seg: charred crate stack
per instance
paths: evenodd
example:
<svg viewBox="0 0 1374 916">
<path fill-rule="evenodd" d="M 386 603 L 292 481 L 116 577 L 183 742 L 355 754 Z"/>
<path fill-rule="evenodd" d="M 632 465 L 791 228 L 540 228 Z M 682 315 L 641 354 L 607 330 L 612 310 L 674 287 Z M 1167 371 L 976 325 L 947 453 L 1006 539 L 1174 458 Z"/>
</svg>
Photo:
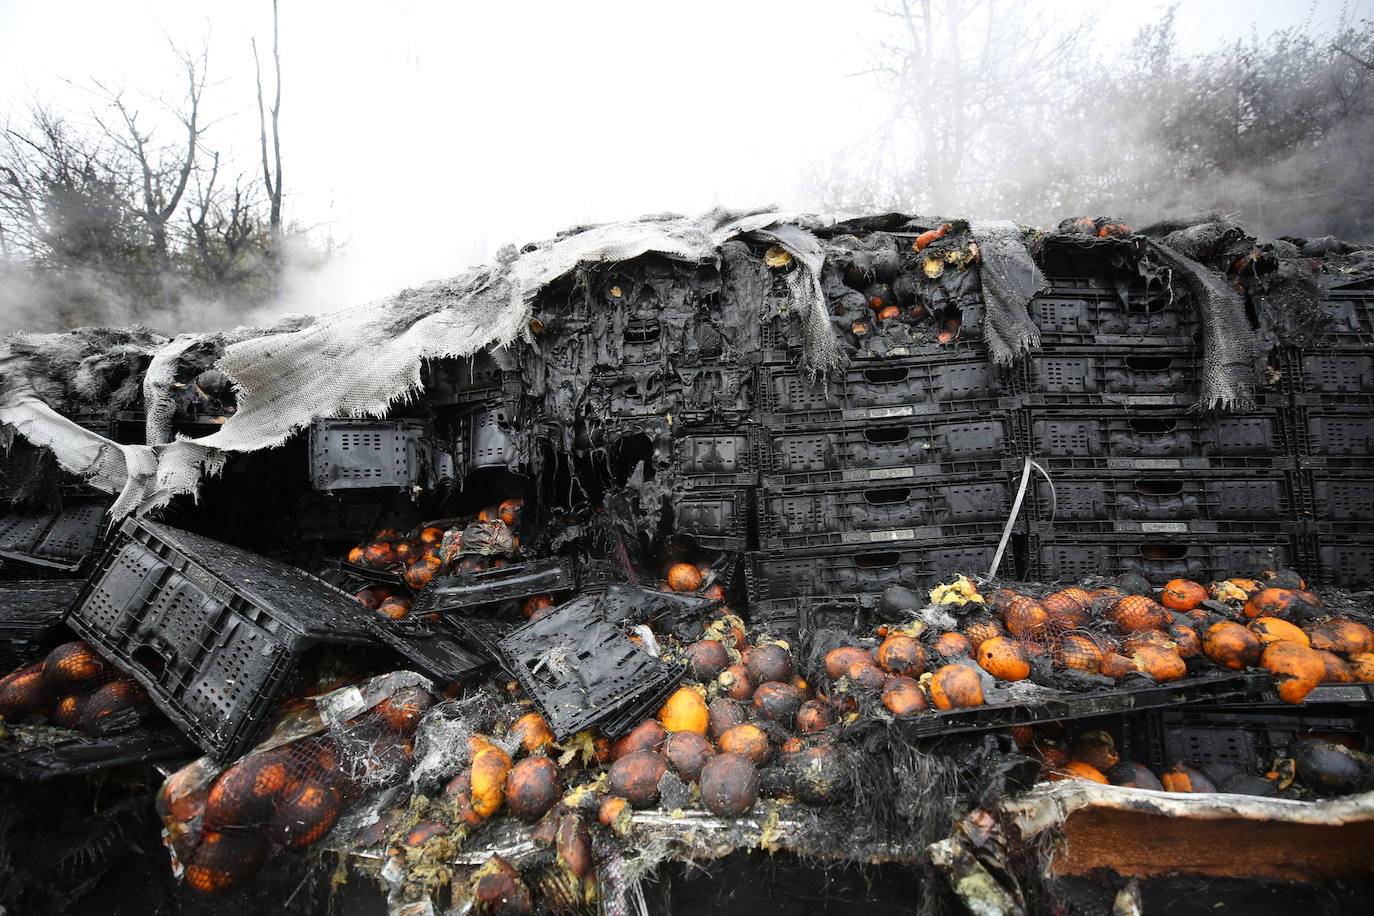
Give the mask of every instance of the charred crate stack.
<svg viewBox="0 0 1374 916">
<path fill-rule="evenodd" d="M 1042 333 L 1042 348 L 1028 355 L 1018 377 L 1031 453 L 1052 479 L 1035 479 L 1030 511 L 1030 577 L 1067 582 L 1100 573 L 1139 572 L 1155 583 L 1179 577 L 1206 582 L 1244 570 L 1277 568 L 1295 563 L 1296 483 L 1284 397 L 1270 390 L 1261 391 L 1254 412 L 1213 415 L 1195 411 L 1203 362 L 1200 314 L 1178 284 L 1112 285 L 1085 277 L 1051 278 L 1051 289 L 1034 299 L 1028 308 Z"/>
<path fill-rule="evenodd" d="M 902 356 L 854 359 L 847 368 L 829 378 L 814 380 L 794 364 L 764 364 L 759 370 L 761 485 L 757 496 L 759 549 L 748 557 L 747 580 L 753 618 L 808 628 L 861 624 L 868 604 L 889 585 L 927 586 L 959 572 L 980 573 L 988 569 L 1012 503 L 1010 474 L 1017 438 L 1006 382 L 981 344 L 967 343 L 905 350 Z"/>
<path fill-rule="evenodd" d="M 1282 365 L 1284 379 L 1292 393 L 1294 440 L 1300 473 L 1302 510 L 1301 560 L 1309 572 L 1332 584 L 1363 587 L 1374 583 L 1374 535 L 1368 526 L 1374 515 L 1374 291 L 1333 289 L 1325 292 L 1323 305 L 1330 322 L 1308 347 L 1286 348 Z"/>
</svg>

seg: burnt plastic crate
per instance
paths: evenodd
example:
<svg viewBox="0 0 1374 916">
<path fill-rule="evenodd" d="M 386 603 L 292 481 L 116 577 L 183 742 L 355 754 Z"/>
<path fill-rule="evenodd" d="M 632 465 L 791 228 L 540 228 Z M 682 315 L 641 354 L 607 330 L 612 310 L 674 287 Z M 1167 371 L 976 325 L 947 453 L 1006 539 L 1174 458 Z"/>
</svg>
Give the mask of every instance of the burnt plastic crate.
<svg viewBox="0 0 1374 916">
<path fill-rule="evenodd" d="M 964 346 L 887 360 L 855 363 L 831 377 L 815 377 L 799 368 L 767 366 L 759 369 L 760 408 L 770 426 L 815 427 L 840 421 L 888 420 L 929 414 L 1004 408 L 1011 406 L 1009 380 L 1005 372 L 995 366 L 984 347 Z"/>
<path fill-rule="evenodd" d="M 1374 521 L 1374 467 L 1362 472 L 1338 471 L 1334 473 L 1326 469 L 1308 472 L 1310 491 L 1310 521 L 1331 532 L 1356 533 L 1369 530 Z"/>
<path fill-rule="evenodd" d="M 1158 348 L 1056 347 L 1050 350 L 1034 351 L 1026 356 L 1017 375 L 1017 391 L 1028 405 L 1091 406 L 1119 405 L 1135 406 L 1192 405 L 1198 398 L 1202 357 L 1200 351 L 1189 348 Z"/>
<path fill-rule="evenodd" d="M 223 760 L 238 756 L 256 740 L 288 686 L 288 680 L 303 653 L 318 643 L 371 644 L 374 640 L 366 609 L 352 597 L 301 570 L 225 544 L 144 519 L 128 519 L 111 536 L 68 615 L 67 624 L 106 658 L 147 687 L 155 704 L 202 749 Z"/>
<path fill-rule="evenodd" d="M 720 550 L 741 550 L 747 546 L 753 490 L 748 489 L 730 489 L 718 491 L 691 490 L 680 494 L 673 500 L 676 533 L 690 537 L 701 547 Z"/>
<path fill-rule="evenodd" d="M 442 620 L 434 622 L 415 615 L 397 621 L 378 616 L 374 621 L 374 630 L 379 642 L 388 646 L 406 661 L 407 665 L 442 684 L 459 682 L 491 664 L 488 656 L 474 651 L 457 631 Z"/>
<path fill-rule="evenodd" d="M 501 469 L 511 468 L 517 461 L 516 446 L 507 429 L 504 408 L 498 405 L 488 405 L 468 412 L 457 418 L 458 432 L 456 439 L 462 454 L 461 468 L 464 476 L 475 471 L 494 468 Z"/>
<path fill-rule="evenodd" d="M 693 429 L 672 440 L 672 451 L 674 471 L 683 485 L 689 488 L 725 488 L 753 486 L 759 481 L 757 471 L 759 448 L 756 441 L 762 433 L 754 424 L 720 429 Z"/>
<path fill-rule="evenodd" d="M 409 495 L 398 491 L 374 490 L 345 490 L 327 493 L 303 489 L 293 495 L 291 503 L 291 521 L 297 538 L 304 541 L 359 542 L 387 526 L 399 507 L 411 505 Z"/>
<path fill-rule="evenodd" d="M 82 776 L 117 767 L 168 761 L 188 762 L 198 755 L 193 746 L 164 722 L 159 726 L 145 726 L 129 732 L 108 736 L 73 735 L 57 742 L 0 755 L 0 776 L 24 782 L 42 782 L 56 778 Z"/>
<path fill-rule="evenodd" d="M 309 446 L 312 483 L 316 490 L 327 491 L 355 489 L 431 487 L 454 478 L 456 465 L 453 456 L 439 448 L 431 438 L 428 424 L 420 420 L 374 420 L 343 418 L 314 420 L 309 429 Z"/>
<path fill-rule="evenodd" d="M 1201 318 L 1190 297 L 1180 291 L 1162 288 L 1149 291 L 1139 288 L 1125 292 L 1052 279 L 1050 289 L 1032 299 L 1027 312 L 1040 331 L 1043 344 L 1115 345 L 1192 347 L 1200 343 L 1202 332 Z"/>
<path fill-rule="evenodd" d="M 1374 741 L 1374 711 L 1367 708 L 1335 709 L 1328 705 L 1312 709 L 1310 699 L 1301 706 L 1283 709 L 1266 706 L 1198 706 L 1186 708 L 1150 710 L 1125 717 L 1113 729 L 1123 758 L 1144 764 L 1157 772 L 1178 761 L 1200 768 L 1217 765 L 1234 766 L 1254 776 L 1265 772 L 1275 759 L 1296 742 L 1310 736 L 1354 745 L 1357 749 L 1369 751 Z"/>
<path fill-rule="evenodd" d="M 1374 408 L 1335 403 L 1325 406 L 1304 406 L 1296 408 L 1296 449 L 1303 465 L 1316 468 L 1374 468 Z"/>
<path fill-rule="evenodd" d="M 917 479 L 762 489 L 757 496 L 760 545 L 763 549 L 808 548 L 905 540 L 937 541 L 973 537 L 999 537 L 1009 515 L 1013 494 L 1007 473 L 982 475 L 924 477 Z"/>
<path fill-rule="evenodd" d="M 1138 409 L 1120 407 L 1051 409 L 1042 407 L 1028 410 L 1029 449 L 1031 456 L 1055 470 L 1087 469 L 1161 471 L 1174 469 L 1205 470 L 1226 467 L 1274 468 L 1279 461 L 1287 461 L 1293 417 L 1275 409 L 1248 413 L 1208 415 L 1178 408 Z"/>
<path fill-rule="evenodd" d="M 25 579 L 0 582 L 0 673 L 6 673 L 41 656 L 56 639 L 62 628 L 62 618 L 80 589 L 83 581 L 75 579 Z"/>
<path fill-rule="evenodd" d="M 415 614 L 430 613 L 450 614 L 462 612 L 505 601 L 518 600 L 537 595 L 574 590 L 577 584 L 572 561 L 565 558 L 546 558 L 506 564 L 499 567 L 468 573 L 456 573 L 438 577 L 416 595 L 413 609 Z"/>
<path fill-rule="evenodd" d="M 1317 528 L 1315 539 L 1317 565 L 1316 576 L 1323 584 L 1345 588 L 1368 588 L 1374 585 L 1374 532 L 1354 534 L 1327 531 Z"/>
<path fill-rule="evenodd" d="M 841 595 L 830 597 L 805 597 L 773 599 L 749 605 L 748 617 L 751 628 L 782 638 L 806 639 L 818 629 L 836 629 L 860 635 L 868 632 L 878 600 L 878 595 Z"/>
<path fill-rule="evenodd" d="M 901 585 L 915 589 L 929 588 L 958 574 L 980 576 L 988 570 L 996 550 L 997 539 L 964 541 L 901 542 L 809 550 L 758 552 L 747 555 L 745 572 L 750 604 L 788 598 L 878 594 L 891 585 Z"/>
<path fill-rule="evenodd" d="M 427 361 L 422 368 L 421 381 L 423 391 L 422 401 L 437 407 L 460 406 L 475 406 L 485 404 L 500 396 L 507 373 L 503 372 L 492 355 L 485 351 L 480 351 L 469 358 L 447 358 Z"/>
<path fill-rule="evenodd" d="M 1325 293 L 1321 304 L 1330 321 L 1317 336 L 1319 345 L 1324 347 L 1355 348 L 1374 346 L 1374 290 L 1330 290 Z"/>
<path fill-rule="evenodd" d="M 1234 469 L 1230 471 L 1194 471 L 1070 472 L 1053 474 L 1053 485 L 1037 474 L 1034 479 L 1035 495 L 1029 509 L 1032 525 L 1042 530 L 1053 525 L 1058 531 L 1168 533 L 1172 532 L 1235 533 L 1285 532 L 1297 523 L 1294 474 L 1264 469 Z"/>
<path fill-rule="evenodd" d="M 1078 583 L 1088 577 L 1138 573 L 1158 586 L 1174 578 L 1185 578 L 1203 582 L 1219 581 L 1233 576 L 1252 577 L 1264 570 L 1290 567 L 1295 556 L 1291 535 L 1247 539 L 1239 536 L 1186 534 L 1119 534 L 1112 536 L 1057 533 L 1034 539 L 1031 549 L 1031 579 Z"/>
<path fill-rule="evenodd" d="M 1363 347 L 1359 349 L 1309 349 L 1285 351 L 1283 362 L 1285 382 L 1299 403 L 1319 406 L 1331 403 L 1333 396 L 1349 404 L 1374 405 L 1374 349 Z"/>
<path fill-rule="evenodd" d="M 741 363 L 716 363 L 691 366 L 643 367 L 633 371 L 599 373 L 593 377 L 585 395 L 585 409 L 593 416 L 623 419 L 661 417 L 692 426 L 735 424 L 751 416 L 754 406 L 754 372 L 752 366 Z"/>
<path fill-rule="evenodd" d="M 811 428 L 773 427 L 764 430 L 759 439 L 762 449 L 759 463 L 764 483 L 774 486 L 833 483 L 895 481 L 926 476 L 977 472 L 996 473 L 1021 450 L 1015 415 L 1010 410 L 929 415 L 859 423 L 827 424 L 820 420 Z"/>
<path fill-rule="evenodd" d="M 69 573 L 77 571 L 95 549 L 105 525 L 106 515 L 113 502 L 111 497 L 100 495 L 68 495 L 63 497 L 60 509 L 51 510 L 31 509 L 13 509 L 0 518 L 0 561 L 30 569 Z"/>
</svg>

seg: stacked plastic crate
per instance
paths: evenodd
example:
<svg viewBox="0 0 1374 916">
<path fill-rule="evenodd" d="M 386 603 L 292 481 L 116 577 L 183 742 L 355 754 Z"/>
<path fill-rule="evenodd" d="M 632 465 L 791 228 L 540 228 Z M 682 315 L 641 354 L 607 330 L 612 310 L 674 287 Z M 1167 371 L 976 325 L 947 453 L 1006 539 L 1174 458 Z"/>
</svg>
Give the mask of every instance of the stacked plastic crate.
<svg viewBox="0 0 1374 916">
<path fill-rule="evenodd" d="M 859 350 L 845 370 L 827 379 L 813 379 L 788 351 L 789 360 L 767 362 L 759 369 L 759 435 L 758 550 L 749 555 L 746 570 L 752 617 L 802 629 L 859 624 L 887 586 L 923 587 L 955 574 L 988 571 L 1012 504 L 1011 470 L 1019 465 L 1017 419 L 1004 373 L 995 366 L 980 342 L 903 349 L 880 356 Z"/>
<path fill-rule="evenodd" d="M 1293 397 L 1294 445 L 1300 470 L 1301 560 L 1307 574 L 1339 586 L 1366 586 L 1374 583 L 1374 534 L 1369 525 L 1374 516 L 1374 290 L 1328 290 L 1322 304 L 1331 321 L 1311 346 L 1286 350 L 1282 373 Z"/>
<path fill-rule="evenodd" d="M 1085 277 L 1052 278 L 1052 288 L 1031 302 L 1030 311 L 1042 333 L 1042 348 L 1029 355 L 1019 378 L 1031 454 L 1046 470 L 1051 480 L 1037 479 L 1031 508 L 1030 573 L 1038 579 L 1072 581 L 1103 572 L 1139 572 L 1158 584 L 1178 576 L 1203 581 L 1290 564 L 1295 560 L 1296 479 L 1288 444 L 1286 397 L 1269 389 L 1261 392 L 1254 412 L 1210 415 L 1195 411 L 1203 362 L 1200 316 L 1188 296 L 1176 286 L 1110 285 Z"/>
</svg>

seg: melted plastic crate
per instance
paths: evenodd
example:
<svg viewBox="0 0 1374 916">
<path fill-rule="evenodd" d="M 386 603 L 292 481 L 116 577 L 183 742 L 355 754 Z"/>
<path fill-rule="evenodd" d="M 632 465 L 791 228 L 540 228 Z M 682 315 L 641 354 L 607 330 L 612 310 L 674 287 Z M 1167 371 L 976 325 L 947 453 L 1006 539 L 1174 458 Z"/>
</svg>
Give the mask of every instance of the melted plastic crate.
<svg viewBox="0 0 1374 916">
<path fill-rule="evenodd" d="M 1224 467 L 1250 467 L 1268 470 L 1289 454 L 1290 431 L 1294 418 L 1277 410 L 1209 416 L 1182 409 L 1135 409 L 1114 407 L 1093 409 L 1033 409 L 1029 411 L 1030 455 L 1056 469 L 1101 469 L 1164 471 L 1174 469 L 1205 470 Z"/>
<path fill-rule="evenodd" d="M 234 758 L 252 745 L 285 693 L 290 675 L 303 652 L 318 643 L 369 644 L 373 639 L 366 609 L 349 595 L 298 569 L 231 546 L 144 519 L 128 519 L 112 535 L 68 615 L 68 625 L 105 657 L 147 687 L 154 703 L 200 747 L 221 759 Z"/>
<path fill-rule="evenodd" d="M 750 605 L 748 615 L 751 628 L 784 638 L 807 638 L 818 629 L 836 629 L 857 634 L 867 633 L 879 598 L 875 595 L 842 595 L 830 597 L 805 597 L 773 599 Z"/>
<path fill-rule="evenodd" d="M 497 405 L 488 405 L 463 414 L 457 420 L 458 434 L 456 438 L 462 453 L 462 470 L 464 476 L 478 470 L 494 468 L 503 469 L 511 468 L 518 460 L 515 444 L 506 428 L 504 408 Z"/>
<path fill-rule="evenodd" d="M 59 509 L 14 509 L 0 518 L 0 560 L 31 569 L 69 573 L 78 570 L 95 549 L 104 527 L 106 514 L 114 501 L 111 497 L 100 495 L 66 495 Z"/>
<path fill-rule="evenodd" d="M 765 483 L 776 486 L 846 482 L 904 480 L 923 476 L 973 472 L 997 472 L 1007 459 L 1020 451 L 1013 413 L 1006 411 L 983 412 L 938 414 L 859 423 L 828 424 L 821 418 L 803 428 L 777 427 L 764 430 L 759 438 L 762 449 L 759 465 Z"/>
<path fill-rule="evenodd" d="M 675 472 L 679 481 L 687 488 L 723 488 L 752 486 L 758 483 L 758 448 L 756 441 L 760 434 L 758 427 L 750 425 L 720 429 L 694 429 L 674 439 L 672 443 L 672 452 Z"/>
<path fill-rule="evenodd" d="M 1038 474 L 1034 479 L 1035 497 L 1028 508 L 1033 527 L 1043 530 L 1052 524 L 1058 531 L 1168 533 L 1206 532 L 1245 533 L 1288 531 L 1297 522 L 1294 474 L 1267 470 L 1235 469 L 1230 471 L 1102 472 L 1053 473 L 1053 486 Z"/>
<path fill-rule="evenodd" d="M 1193 306 L 1191 297 L 1170 289 L 1156 289 L 1149 292 L 1142 288 L 1122 292 L 1076 282 L 1068 278 L 1050 280 L 1051 288 L 1028 303 L 1028 313 L 1039 329 L 1043 343 L 1119 345 L 1194 346 L 1200 342 L 1202 331 L 1201 317 Z"/>
<path fill-rule="evenodd" d="M 1295 555 L 1290 535 L 1248 539 L 1240 536 L 1185 534 L 1119 534 L 1110 536 L 1069 533 L 1033 538 L 1030 578 L 1044 581 L 1079 582 L 1088 577 L 1139 573 L 1158 586 L 1177 577 L 1203 582 L 1218 581 L 1234 576 L 1252 577 L 1263 570 L 1291 567 Z"/>
<path fill-rule="evenodd" d="M 996 409 L 1010 406 L 1008 381 L 983 347 L 945 347 L 935 353 L 853 364 L 832 378 L 812 376 L 798 367 L 760 367 L 760 407 L 771 426 L 814 427 L 842 421 L 892 420 L 934 413 Z"/>
<path fill-rule="evenodd" d="M 1026 356 L 1018 382 L 1018 389 L 1028 405 L 1093 406 L 1115 405 L 1133 406 L 1190 405 L 1197 401 L 1202 361 L 1200 351 L 1187 348 L 1115 348 L 1057 347 L 1047 351 L 1034 351 Z"/>
<path fill-rule="evenodd" d="M 734 424 L 750 416 L 754 405 L 754 378 L 752 366 L 732 362 L 691 366 L 681 365 L 645 367 L 619 372 L 608 372 L 594 375 L 586 392 L 586 409 L 593 416 L 628 419 L 651 417 L 671 417 L 673 421 L 691 425 Z"/>
<path fill-rule="evenodd" d="M 81 588 L 82 581 L 74 579 L 26 579 L 20 580 L 0 581 L 0 672 L 6 673 L 41 656 L 61 630 L 62 617 Z"/>
<path fill-rule="evenodd" d="M 1374 411 L 1367 407 L 1337 403 L 1326 406 L 1309 406 L 1296 408 L 1296 449 L 1303 465 L 1318 468 L 1374 468 Z"/>
<path fill-rule="evenodd" d="M 356 489 L 432 487 L 455 476 L 455 457 L 440 449 L 431 439 L 428 424 L 420 420 L 369 420 L 336 418 L 315 420 L 308 431 L 312 485 L 319 491 Z"/>
<path fill-rule="evenodd" d="M 688 491 L 674 498 L 675 532 L 691 537 L 699 546 L 719 550 L 740 550 L 746 546 L 753 491 L 748 489 L 732 489 L 719 491 Z"/>
<path fill-rule="evenodd" d="M 990 475 L 924 478 L 908 480 L 763 489 L 757 495 L 760 544 L 763 549 L 806 548 L 913 540 L 935 541 L 983 536 L 999 537 L 1010 513 L 1012 491 L 1008 476 L 1001 472 Z"/>
<path fill-rule="evenodd" d="M 927 588 L 958 574 L 977 576 L 987 572 L 996 550 L 996 539 L 967 541 L 903 542 L 806 550 L 762 552 L 748 554 L 745 571 L 750 604 L 784 598 L 827 597 L 839 595 L 878 594 L 893 584 L 917 589 Z"/>
<path fill-rule="evenodd" d="M 129 732 L 108 736 L 77 735 L 52 743 L 0 755 L 0 776 L 24 782 L 42 782 L 50 779 L 85 775 L 116 767 L 170 760 L 187 761 L 197 756 L 192 745 L 163 721 L 161 726 L 145 726 Z"/>
<path fill-rule="evenodd" d="M 480 351 L 469 358 L 452 358 L 426 361 L 422 369 L 421 382 L 424 402 L 434 406 L 475 406 L 485 404 L 499 397 L 507 374 L 503 372 L 492 355 L 485 351 Z"/>
</svg>

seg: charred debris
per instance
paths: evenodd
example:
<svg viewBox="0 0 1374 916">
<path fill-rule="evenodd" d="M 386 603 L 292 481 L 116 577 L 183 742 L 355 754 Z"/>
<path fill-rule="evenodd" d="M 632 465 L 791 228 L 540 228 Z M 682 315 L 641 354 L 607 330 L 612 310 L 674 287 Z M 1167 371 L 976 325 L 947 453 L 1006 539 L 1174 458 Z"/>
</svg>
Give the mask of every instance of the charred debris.
<svg viewBox="0 0 1374 916">
<path fill-rule="evenodd" d="M 1212 824 L 1299 824 L 1331 845 L 1330 867 L 1313 873 L 1179 858 L 1171 868 L 1225 879 L 1346 880 L 1368 871 L 1336 850 L 1374 825 L 1374 638 L 1368 592 L 1374 537 L 1365 528 L 1374 492 L 1374 255 L 1331 238 L 1260 241 L 1218 218 L 1134 230 L 1110 219 L 1071 219 L 1048 233 L 1008 223 L 878 217 L 839 223 L 750 215 L 576 230 L 451 284 L 454 323 L 477 322 L 486 292 L 544 278 L 491 316 L 506 338 L 463 358 L 414 358 L 419 384 L 395 386 L 378 418 L 367 351 L 316 352 L 318 385 L 358 414 L 310 415 L 308 428 L 275 436 L 270 385 L 232 375 L 251 351 L 263 366 L 318 336 L 321 321 L 168 340 L 145 330 L 92 329 L 11 339 L 0 366 L 7 449 L 0 540 L 0 779 L 16 813 L 0 823 L 0 855 L 12 865 L 0 903 L 73 907 L 117 865 L 128 836 L 160 826 L 177 893 L 254 899 L 282 868 L 315 874 L 315 898 L 348 895 L 369 875 L 393 914 L 636 911 L 666 868 L 756 849 L 826 867 L 896 862 L 916 890 L 913 911 L 1100 912 L 1073 877 L 1107 868 L 1106 892 L 1128 910 L 1141 878 L 1169 870 L 1156 853 L 1101 841 L 1100 824 L 1178 818 L 1201 838 Z M 339 320 L 402 340 L 445 311 L 430 288 Z M 27 858 L 15 831 L 43 831 L 37 805 L 76 785 L 99 786 L 77 829 L 48 832 Z M 405 380 L 393 350 L 377 351 L 376 377 Z M 46 860 L 66 870 L 62 895 L 43 883 Z"/>
</svg>

